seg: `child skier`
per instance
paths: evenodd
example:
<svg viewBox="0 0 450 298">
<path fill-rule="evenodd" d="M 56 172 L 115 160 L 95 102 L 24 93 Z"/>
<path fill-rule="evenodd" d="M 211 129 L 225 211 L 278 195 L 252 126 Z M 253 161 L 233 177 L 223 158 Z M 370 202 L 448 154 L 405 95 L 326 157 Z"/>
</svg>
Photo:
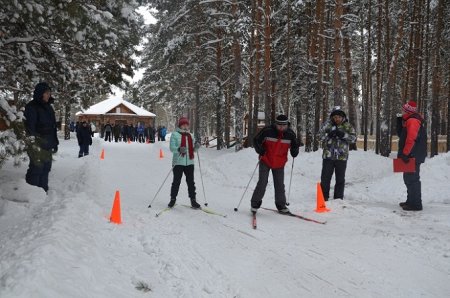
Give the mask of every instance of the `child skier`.
<svg viewBox="0 0 450 298">
<path fill-rule="evenodd" d="M 193 136 L 189 131 L 189 120 L 183 116 L 178 123 L 178 127 L 175 132 L 172 133 L 170 140 L 170 149 L 173 154 L 173 159 L 172 163 L 174 176 L 170 194 L 171 198 L 168 207 L 172 208 L 175 204 L 179 189 L 183 173 L 186 177 L 187 186 L 192 208 L 196 208 L 197 209 L 201 207 L 196 201 L 196 191 L 194 179 L 194 151 L 198 149 L 199 145 L 197 143 L 194 147 L 194 140 Z"/>
</svg>

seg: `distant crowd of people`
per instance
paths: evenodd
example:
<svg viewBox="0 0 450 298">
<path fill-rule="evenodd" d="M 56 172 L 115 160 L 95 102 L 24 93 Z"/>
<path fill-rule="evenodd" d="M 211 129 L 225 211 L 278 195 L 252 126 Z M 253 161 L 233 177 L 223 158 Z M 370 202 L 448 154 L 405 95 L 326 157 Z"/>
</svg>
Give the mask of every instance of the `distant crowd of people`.
<svg viewBox="0 0 450 298">
<path fill-rule="evenodd" d="M 166 141 L 167 129 L 165 126 L 158 126 L 156 130 L 153 126 L 146 126 L 142 124 L 135 125 L 131 124 L 130 125 L 124 124 L 125 125 L 111 123 L 108 121 L 99 132 L 101 137 L 106 141 L 113 142 L 111 141 L 120 142 L 135 142 L 144 143 L 148 142 L 153 143 L 157 140 L 162 141 Z M 70 132 L 76 132 L 78 137 L 80 129 L 89 129 L 92 138 L 97 131 L 97 128 L 94 123 L 88 123 L 85 121 L 81 122 L 70 122 Z"/>
</svg>

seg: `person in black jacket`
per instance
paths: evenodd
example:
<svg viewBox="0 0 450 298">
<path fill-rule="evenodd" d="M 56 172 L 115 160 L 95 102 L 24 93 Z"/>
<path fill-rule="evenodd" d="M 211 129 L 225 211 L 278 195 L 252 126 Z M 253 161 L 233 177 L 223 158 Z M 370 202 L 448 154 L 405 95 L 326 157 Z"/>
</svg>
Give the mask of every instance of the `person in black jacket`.
<svg viewBox="0 0 450 298">
<path fill-rule="evenodd" d="M 290 128 L 287 116 L 283 115 L 279 115 L 276 119 L 276 124 L 264 128 L 254 137 L 254 145 L 255 151 L 260 155 L 259 170 L 259 179 L 251 200 L 251 211 L 255 214 L 261 205 L 268 181 L 269 172 L 272 171 L 275 191 L 275 204 L 280 213 L 288 213 L 290 212 L 286 205 L 286 201 L 284 179 L 284 168 L 287 161 L 289 150 L 293 159 L 299 154 L 299 145 L 294 131 Z"/>
<path fill-rule="evenodd" d="M 92 139 L 89 126 L 87 122 L 83 121 L 80 128 L 78 130 L 77 134 L 77 138 L 80 149 L 78 158 L 89 155 L 89 146 L 92 145 Z"/>
<path fill-rule="evenodd" d="M 52 154 L 57 152 L 59 143 L 57 136 L 56 120 L 54 111 L 51 104 L 54 100 L 51 96 L 51 88 L 47 83 L 43 82 L 36 85 L 33 95 L 33 100 L 28 103 L 25 108 L 25 126 L 27 135 L 34 137 L 32 145 L 27 148 L 30 163 L 26 175 L 26 183 L 43 188 L 47 193 L 48 189 L 48 177 L 51 170 L 52 162 Z"/>
</svg>

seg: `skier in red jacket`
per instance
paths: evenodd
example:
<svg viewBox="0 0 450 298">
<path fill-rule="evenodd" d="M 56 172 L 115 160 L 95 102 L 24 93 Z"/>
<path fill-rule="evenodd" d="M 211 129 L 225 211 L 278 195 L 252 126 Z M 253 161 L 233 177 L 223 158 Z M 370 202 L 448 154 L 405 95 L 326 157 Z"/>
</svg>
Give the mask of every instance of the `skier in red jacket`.
<svg viewBox="0 0 450 298">
<path fill-rule="evenodd" d="M 423 125 L 424 120 L 417 110 L 417 106 L 415 101 L 410 101 L 403 105 L 403 116 L 398 118 L 397 129 L 399 137 L 399 141 L 398 158 L 400 158 L 406 163 L 411 162 L 410 157 L 415 159 L 415 173 L 403 173 L 404 182 L 407 188 L 407 200 L 399 204 L 403 210 L 412 211 L 418 211 L 422 210 L 421 190 L 420 171 L 420 165 L 424 162 L 427 155 L 427 138 L 425 126 Z"/>
<path fill-rule="evenodd" d="M 254 141 L 255 151 L 260 155 L 259 172 L 259 179 L 251 200 L 251 210 L 254 214 L 262 203 L 262 199 L 264 195 L 268 181 L 269 172 L 272 170 L 275 192 L 275 204 L 280 213 L 289 213 L 289 210 L 286 206 L 286 201 L 284 179 L 284 167 L 287 161 L 287 155 L 290 150 L 293 159 L 299 154 L 299 145 L 295 133 L 289 126 L 288 118 L 284 115 L 279 115 L 276 119 L 275 124 L 264 128 L 255 136 Z"/>
</svg>

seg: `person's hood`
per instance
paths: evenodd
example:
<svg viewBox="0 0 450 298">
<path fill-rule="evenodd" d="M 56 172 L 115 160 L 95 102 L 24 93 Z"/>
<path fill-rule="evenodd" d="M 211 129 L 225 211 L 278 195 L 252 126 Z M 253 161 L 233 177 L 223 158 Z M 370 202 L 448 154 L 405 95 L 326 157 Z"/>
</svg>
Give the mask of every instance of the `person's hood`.
<svg viewBox="0 0 450 298">
<path fill-rule="evenodd" d="M 50 86 L 46 83 L 45 82 L 41 82 L 36 85 L 33 94 L 33 100 L 35 100 L 41 102 L 42 100 L 43 94 L 47 91 L 51 91 L 51 90 Z M 53 97 L 49 98 L 52 99 L 52 98 Z M 49 102 L 50 104 L 50 99 Z M 54 99 L 53 100 L 54 102 Z"/>
</svg>

